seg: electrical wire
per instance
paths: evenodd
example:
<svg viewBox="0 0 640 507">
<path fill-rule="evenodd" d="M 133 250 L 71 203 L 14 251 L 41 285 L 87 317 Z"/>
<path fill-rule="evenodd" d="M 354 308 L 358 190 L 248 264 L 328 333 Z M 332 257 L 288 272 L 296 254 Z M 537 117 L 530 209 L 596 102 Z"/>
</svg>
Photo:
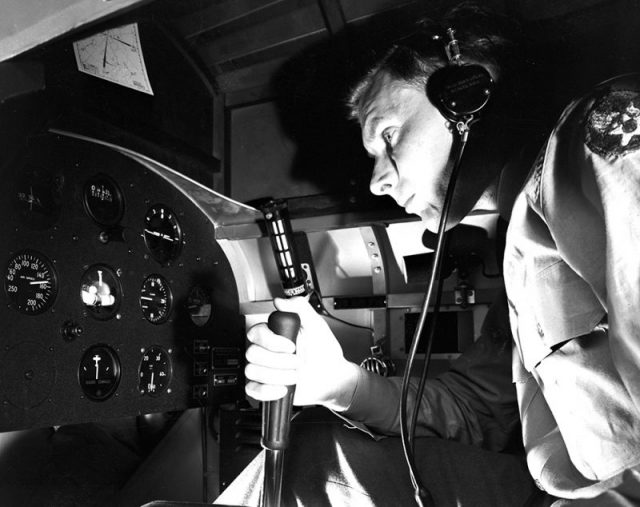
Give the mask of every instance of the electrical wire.
<svg viewBox="0 0 640 507">
<path fill-rule="evenodd" d="M 366 330 L 372 332 L 374 330 L 370 327 L 354 324 L 336 317 L 325 310 L 321 314 L 326 317 L 346 325 L 354 328 Z"/>
<path fill-rule="evenodd" d="M 416 392 L 418 395 L 414 402 L 413 412 L 410 426 L 409 427 L 409 442 L 413 453 L 415 451 L 414 443 L 417 426 L 417 420 L 422 399 L 420 395 L 424 390 L 430 362 L 432 348 L 435 337 L 435 331 L 437 327 L 437 321 L 441 304 L 441 299 L 444 281 L 444 276 L 438 276 L 438 287 L 436 293 L 436 299 L 432 308 L 432 317 L 430 325 L 430 331 L 427 340 L 424 363 L 420 381 Z M 444 242 L 446 246 L 446 236 Z"/>
<path fill-rule="evenodd" d="M 335 316 L 330 313 L 329 312 L 322 301 L 322 296 L 317 290 L 313 289 L 310 293 L 311 295 L 315 295 L 317 299 L 317 305 L 320 310 L 321 315 L 351 327 L 359 329 L 367 330 L 373 333 L 374 330 L 370 327 L 356 324 L 346 321 Z"/>
<path fill-rule="evenodd" d="M 446 226 L 462 157 L 468 136 L 468 123 L 461 122 L 457 124 L 459 137 L 454 137 L 454 141 L 458 143 L 457 154 L 453 166 L 446 192 L 438 228 L 436 247 L 429 280 L 418 323 L 415 330 L 402 382 L 400 417 L 401 438 L 406 461 L 409 468 L 409 474 L 414 490 L 414 498 L 420 507 L 434 505 L 433 498 L 427 488 L 423 485 L 418 473 L 412 446 L 409 435 L 407 424 L 407 401 L 411 374 L 420 338 L 424 328 L 436 279 L 440 270 L 442 258 Z M 417 399 L 421 396 L 420 392 L 416 393 Z"/>
</svg>

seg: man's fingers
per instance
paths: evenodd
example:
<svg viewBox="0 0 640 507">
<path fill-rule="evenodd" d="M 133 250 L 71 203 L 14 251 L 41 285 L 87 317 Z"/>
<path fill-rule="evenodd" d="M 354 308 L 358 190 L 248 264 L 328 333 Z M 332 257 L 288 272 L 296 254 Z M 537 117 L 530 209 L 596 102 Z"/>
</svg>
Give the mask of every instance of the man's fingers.
<svg viewBox="0 0 640 507">
<path fill-rule="evenodd" d="M 251 345 L 246 351 L 245 355 L 248 363 L 254 364 L 271 368 L 287 370 L 295 370 L 298 366 L 298 357 L 292 353 L 274 352 L 258 345 Z"/>
<path fill-rule="evenodd" d="M 274 300 L 274 304 L 278 310 L 288 312 L 297 313 L 300 318 L 302 330 L 313 330 L 317 331 L 323 329 L 329 329 L 323 318 L 319 315 L 307 300 L 305 297 L 294 297 L 289 299 L 275 298 Z"/>
<path fill-rule="evenodd" d="M 273 352 L 286 353 L 291 354 L 295 352 L 295 344 L 290 340 L 282 336 L 274 334 L 267 326 L 265 323 L 254 325 L 247 333 L 247 339 L 251 342 Z"/>
<path fill-rule="evenodd" d="M 290 370 L 276 369 L 254 364 L 247 364 L 245 368 L 245 375 L 247 379 L 266 384 L 278 385 L 283 386 L 296 384 L 297 378 L 297 370 Z"/>
<path fill-rule="evenodd" d="M 251 381 L 246 384 L 245 389 L 247 395 L 259 401 L 275 401 L 285 396 L 287 389 L 285 386 L 273 385 L 267 385 Z"/>
<path fill-rule="evenodd" d="M 297 313 L 303 321 L 306 318 L 314 318 L 318 316 L 305 297 L 298 296 L 296 297 L 286 299 L 282 298 L 274 298 L 274 304 L 277 309 L 281 311 Z"/>
</svg>

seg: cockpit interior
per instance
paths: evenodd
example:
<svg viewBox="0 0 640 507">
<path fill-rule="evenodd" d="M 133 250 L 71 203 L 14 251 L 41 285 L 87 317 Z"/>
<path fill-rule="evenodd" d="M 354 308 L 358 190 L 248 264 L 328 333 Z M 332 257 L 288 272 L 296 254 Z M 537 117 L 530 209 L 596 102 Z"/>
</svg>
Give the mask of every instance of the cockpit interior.
<svg viewBox="0 0 640 507">
<path fill-rule="evenodd" d="M 344 100 L 354 78 L 363 70 L 369 49 L 397 39 L 421 14 L 435 12 L 457 2 L 412 0 L 2 0 L 0 8 L 0 261 L 0 504 L 4 506 L 139 506 L 157 500 L 211 504 L 261 450 L 262 405 L 244 394 L 246 330 L 273 312 L 273 297 L 283 297 L 281 269 L 261 206 L 271 199 L 285 204 L 304 285 L 314 306 L 340 340 L 346 358 L 382 375 L 402 374 L 418 319 L 436 240 L 415 216 L 408 215 L 389 198 L 370 195 L 371 162 L 362 148 L 359 126 L 345 114 Z M 634 71 L 640 62 L 640 6 L 632 0 L 517 1 L 493 0 L 487 3 L 526 26 L 553 84 L 543 100 L 551 118 L 570 100 L 609 76 Z M 449 236 L 440 313 L 431 354 L 431 377 L 445 370 L 475 339 L 489 307 L 502 285 L 501 245 L 507 224 L 495 211 L 468 216 Z"/>
</svg>

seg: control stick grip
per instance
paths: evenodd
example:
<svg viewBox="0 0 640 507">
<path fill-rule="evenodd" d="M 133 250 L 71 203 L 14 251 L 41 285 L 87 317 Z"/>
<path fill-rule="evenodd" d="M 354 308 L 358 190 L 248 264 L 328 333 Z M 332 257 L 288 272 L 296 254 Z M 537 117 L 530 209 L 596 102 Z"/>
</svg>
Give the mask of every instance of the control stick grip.
<svg viewBox="0 0 640 507">
<path fill-rule="evenodd" d="M 295 386 L 287 386 L 287 392 L 285 396 L 278 400 L 263 403 L 262 426 L 262 436 L 261 443 L 263 448 L 273 450 L 283 450 L 287 448 L 289 441 L 289 433 Z M 300 326 L 300 319 L 298 314 L 290 312 L 274 311 L 268 318 L 268 326 L 270 330 L 277 334 L 285 337 L 295 343 Z"/>
</svg>

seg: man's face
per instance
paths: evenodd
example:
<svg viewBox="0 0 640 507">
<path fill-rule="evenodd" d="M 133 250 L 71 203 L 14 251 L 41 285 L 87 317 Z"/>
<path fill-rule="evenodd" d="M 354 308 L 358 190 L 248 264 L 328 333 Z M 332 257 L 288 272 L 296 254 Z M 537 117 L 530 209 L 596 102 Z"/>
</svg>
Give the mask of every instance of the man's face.
<svg viewBox="0 0 640 507">
<path fill-rule="evenodd" d="M 393 79 L 386 73 L 380 73 L 362 99 L 360 123 L 362 128 L 362 140 L 365 149 L 375 161 L 370 184 L 370 191 L 376 195 L 389 195 L 409 213 L 419 215 L 431 231 L 437 230 L 451 169 L 448 163 L 453 140 L 452 134 L 447 125 L 447 121 L 431 103 L 423 91 L 404 82 Z M 456 214 L 452 208 L 452 216 Z"/>
</svg>

